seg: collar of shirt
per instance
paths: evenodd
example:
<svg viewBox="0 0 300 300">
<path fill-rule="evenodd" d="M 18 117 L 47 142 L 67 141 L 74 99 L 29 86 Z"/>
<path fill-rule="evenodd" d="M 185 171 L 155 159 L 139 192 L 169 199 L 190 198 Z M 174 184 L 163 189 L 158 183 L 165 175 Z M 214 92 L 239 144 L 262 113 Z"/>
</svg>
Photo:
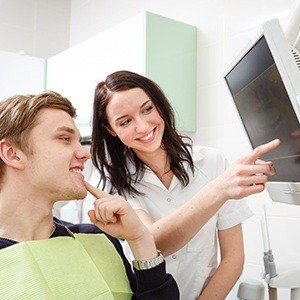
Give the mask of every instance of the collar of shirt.
<svg viewBox="0 0 300 300">
<path fill-rule="evenodd" d="M 55 225 L 55 229 L 50 238 L 61 236 L 71 236 L 70 232 L 69 232 L 64 224 L 58 219 L 54 217 Z M 0 237 L 0 249 L 8 247 L 18 243 L 17 241 L 12 240 Z"/>
<path fill-rule="evenodd" d="M 167 188 L 166 188 L 156 175 L 150 168 L 146 167 L 144 174 L 141 178 L 143 181 L 157 186 L 164 190 L 171 192 L 180 182 L 176 176 L 174 175 L 168 190 Z M 204 159 L 206 157 L 205 156 L 202 150 L 204 148 L 200 146 L 193 146 L 189 151 L 192 157 L 194 163 L 195 163 Z M 135 176 L 136 171 L 136 167 L 130 162 L 128 162 L 128 169 L 131 175 Z M 184 166 L 188 171 L 190 171 L 189 166 L 187 162 L 183 162 Z M 197 172 L 197 168 L 195 165 L 195 172 Z M 189 172 L 191 176 L 192 176 L 191 172 Z"/>
</svg>

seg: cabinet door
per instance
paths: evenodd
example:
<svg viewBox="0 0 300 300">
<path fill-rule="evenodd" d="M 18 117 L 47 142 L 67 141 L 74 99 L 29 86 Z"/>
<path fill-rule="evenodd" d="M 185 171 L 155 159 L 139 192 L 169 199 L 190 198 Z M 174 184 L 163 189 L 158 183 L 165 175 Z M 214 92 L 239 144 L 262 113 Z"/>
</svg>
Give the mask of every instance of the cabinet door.
<svg viewBox="0 0 300 300">
<path fill-rule="evenodd" d="M 197 31 L 196 27 L 151 13 L 146 12 L 146 20 L 145 75 L 160 85 L 167 97 L 171 103 L 175 113 L 177 129 L 192 132 L 196 132 L 196 78 L 197 66 L 196 59 L 197 55 L 196 51 L 197 45 Z"/>
<path fill-rule="evenodd" d="M 19 94 L 34 94 L 39 93 L 43 91 L 45 86 L 45 61 L 44 59 L 18 54 L 2 51 L 0 51 L 0 80 L 1 84 L 0 95 L 0 100 L 3 100 L 14 95 Z"/>
</svg>

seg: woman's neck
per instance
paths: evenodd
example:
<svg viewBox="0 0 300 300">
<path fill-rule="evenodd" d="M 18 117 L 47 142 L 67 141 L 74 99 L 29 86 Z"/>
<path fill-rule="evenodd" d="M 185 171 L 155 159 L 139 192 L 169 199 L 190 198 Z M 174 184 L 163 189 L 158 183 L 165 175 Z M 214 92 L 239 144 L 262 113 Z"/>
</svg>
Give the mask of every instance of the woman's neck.
<svg viewBox="0 0 300 300">
<path fill-rule="evenodd" d="M 170 160 L 168 156 L 166 151 L 161 148 L 160 147 L 157 151 L 150 153 L 136 153 L 140 160 L 152 170 L 167 189 L 169 187 L 173 177 L 173 173 L 171 169 L 170 162 Z"/>
</svg>

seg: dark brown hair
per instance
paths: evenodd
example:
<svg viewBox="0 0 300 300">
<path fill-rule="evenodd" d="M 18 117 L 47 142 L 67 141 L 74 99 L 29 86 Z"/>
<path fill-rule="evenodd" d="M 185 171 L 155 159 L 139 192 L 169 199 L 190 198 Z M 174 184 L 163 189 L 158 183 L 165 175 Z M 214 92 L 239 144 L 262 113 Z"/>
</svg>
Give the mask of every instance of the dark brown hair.
<svg viewBox="0 0 300 300">
<path fill-rule="evenodd" d="M 165 127 L 162 142 L 162 147 L 168 154 L 170 161 L 170 167 L 174 174 L 179 180 L 184 187 L 189 183 L 189 178 L 188 173 L 183 163 L 187 162 L 193 173 L 194 171 L 194 166 L 191 155 L 187 148 L 192 142 L 188 139 L 190 143 L 183 142 L 184 137 L 178 134 L 175 127 L 175 121 L 173 109 L 167 99 L 160 87 L 148 78 L 132 72 L 126 71 L 118 71 L 107 76 L 106 80 L 97 85 L 95 91 L 93 111 L 93 123 L 91 152 L 94 165 L 99 170 L 104 189 L 109 179 L 111 186 L 110 192 L 114 193 L 116 192 L 123 196 L 127 193 L 134 195 L 143 194 L 134 188 L 132 184 L 138 181 L 143 175 L 146 167 L 133 151 L 124 145 L 117 136 L 113 136 L 107 131 L 108 123 L 106 113 L 106 108 L 109 101 L 115 92 L 125 91 L 134 88 L 141 88 L 149 97 L 154 104 L 165 123 Z M 135 166 L 136 170 L 133 176 L 129 171 L 128 164 L 129 160 Z"/>
</svg>

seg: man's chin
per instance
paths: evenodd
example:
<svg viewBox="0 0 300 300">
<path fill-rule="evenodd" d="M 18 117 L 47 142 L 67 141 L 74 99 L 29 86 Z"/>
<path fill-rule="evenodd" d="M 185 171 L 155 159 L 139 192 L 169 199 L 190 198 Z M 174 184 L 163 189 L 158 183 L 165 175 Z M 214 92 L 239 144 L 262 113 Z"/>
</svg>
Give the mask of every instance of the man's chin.
<svg viewBox="0 0 300 300">
<path fill-rule="evenodd" d="M 78 198 L 76 199 L 80 200 L 84 200 L 82 199 L 86 198 L 87 194 L 87 190 L 85 189 L 84 189 L 78 194 Z"/>
<path fill-rule="evenodd" d="M 85 188 L 77 191 L 76 190 L 76 194 L 75 192 L 71 200 L 73 199 L 76 200 L 80 200 L 84 199 L 87 195 L 87 192 Z"/>
<path fill-rule="evenodd" d="M 72 191 L 66 192 L 60 196 L 58 201 L 65 201 L 80 200 L 84 199 L 87 195 L 87 192 L 85 188 L 82 188 L 75 191 L 74 190 Z"/>
</svg>

